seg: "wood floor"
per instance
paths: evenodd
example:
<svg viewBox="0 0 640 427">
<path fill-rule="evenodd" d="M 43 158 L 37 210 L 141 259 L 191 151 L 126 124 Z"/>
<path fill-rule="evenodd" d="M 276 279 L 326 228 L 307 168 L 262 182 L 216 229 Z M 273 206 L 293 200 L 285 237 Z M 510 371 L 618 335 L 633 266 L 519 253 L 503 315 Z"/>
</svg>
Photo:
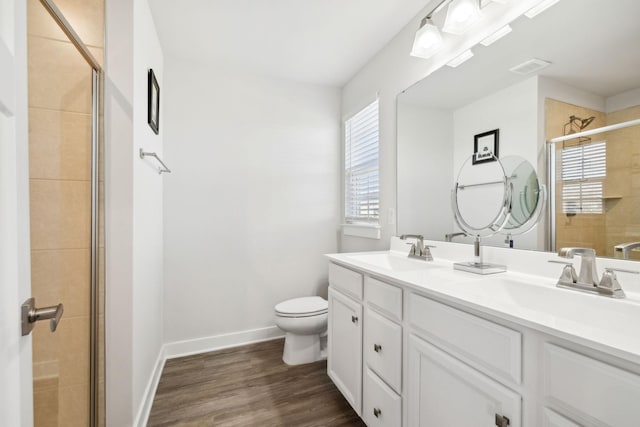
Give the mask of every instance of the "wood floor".
<svg viewBox="0 0 640 427">
<path fill-rule="evenodd" d="M 297 366 L 288 366 L 282 361 L 283 339 L 261 343 L 203 354 L 168 360 L 165 365 L 151 411 L 148 426 L 258 426 L 262 427 L 279 426 L 304 427 L 337 426 L 365 426 L 336 388 L 326 374 L 326 361 Z"/>
</svg>

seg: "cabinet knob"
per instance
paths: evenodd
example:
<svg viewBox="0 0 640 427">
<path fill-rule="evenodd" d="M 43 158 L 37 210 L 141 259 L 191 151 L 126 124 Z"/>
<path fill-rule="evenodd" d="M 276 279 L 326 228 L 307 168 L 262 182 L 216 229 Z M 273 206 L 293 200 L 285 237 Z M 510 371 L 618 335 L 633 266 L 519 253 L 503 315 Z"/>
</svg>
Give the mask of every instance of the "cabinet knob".
<svg viewBox="0 0 640 427">
<path fill-rule="evenodd" d="M 358 322 L 358 318 L 357 316 L 353 316 L 352 314 L 351 319 L 352 323 L 354 323 L 354 324 Z"/>
<path fill-rule="evenodd" d="M 377 418 L 379 418 L 382 412 L 380 409 L 376 408 L 374 408 L 373 411 L 374 416 Z"/>
<path fill-rule="evenodd" d="M 380 352 L 382 350 L 382 346 L 378 344 L 374 344 L 374 351 L 376 352 Z"/>
<path fill-rule="evenodd" d="M 502 415 L 496 414 L 495 415 L 495 425 L 499 427 L 507 427 L 510 425 L 510 421 L 508 417 Z"/>
</svg>

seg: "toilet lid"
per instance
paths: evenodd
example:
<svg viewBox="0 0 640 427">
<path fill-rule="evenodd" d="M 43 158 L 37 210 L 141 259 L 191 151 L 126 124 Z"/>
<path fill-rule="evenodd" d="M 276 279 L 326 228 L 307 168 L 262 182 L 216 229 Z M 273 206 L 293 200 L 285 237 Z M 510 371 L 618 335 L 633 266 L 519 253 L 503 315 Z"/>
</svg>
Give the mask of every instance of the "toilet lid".
<svg viewBox="0 0 640 427">
<path fill-rule="evenodd" d="M 307 297 L 291 299 L 280 303 L 275 306 L 275 312 L 286 315 L 300 315 L 304 314 L 308 315 L 325 313 L 328 309 L 328 302 L 322 298 L 317 296 L 312 297 Z"/>
</svg>

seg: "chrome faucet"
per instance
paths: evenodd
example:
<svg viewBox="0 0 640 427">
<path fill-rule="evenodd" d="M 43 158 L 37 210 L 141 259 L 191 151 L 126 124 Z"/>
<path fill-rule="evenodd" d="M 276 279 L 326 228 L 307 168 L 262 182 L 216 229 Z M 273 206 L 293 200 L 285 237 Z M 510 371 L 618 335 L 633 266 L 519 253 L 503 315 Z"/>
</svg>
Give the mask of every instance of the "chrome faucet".
<svg viewBox="0 0 640 427">
<path fill-rule="evenodd" d="M 458 232 L 454 233 L 451 233 L 445 234 L 445 241 L 448 242 L 452 242 L 452 239 L 455 237 L 462 236 L 466 236 L 467 234 L 463 232 Z"/>
<path fill-rule="evenodd" d="M 614 252 L 617 258 L 629 259 L 630 252 L 635 249 L 640 248 L 640 242 L 629 242 L 631 243 L 626 243 L 615 245 Z"/>
<path fill-rule="evenodd" d="M 575 254 L 582 257 L 580 272 L 578 275 L 577 283 L 583 285 L 594 286 L 598 285 L 599 281 L 598 275 L 596 269 L 596 250 L 589 248 L 578 248 L 573 247 L 569 248 L 561 248 L 558 254 L 560 257 L 567 258 L 573 258 Z"/>
<path fill-rule="evenodd" d="M 427 261 L 433 261 L 433 257 L 429 249 L 436 246 L 424 245 L 424 238 L 422 235 L 406 234 L 400 236 L 400 239 L 405 240 L 409 238 L 417 239 L 415 243 L 406 243 L 412 245 L 409 253 L 407 257 L 421 259 Z"/>
<path fill-rule="evenodd" d="M 553 261 L 548 261 L 555 263 L 565 264 L 562 274 L 557 283 L 557 287 L 569 288 L 591 293 L 617 298 L 624 298 L 625 294 L 617 278 L 615 271 L 634 274 L 640 274 L 636 271 L 610 268 L 605 268 L 605 272 L 600 280 L 596 270 L 596 254 L 595 250 L 588 248 L 561 248 L 558 255 L 565 258 L 573 258 L 574 255 L 580 255 L 582 260 L 579 274 L 576 274 L 573 264 L 569 262 Z"/>
</svg>

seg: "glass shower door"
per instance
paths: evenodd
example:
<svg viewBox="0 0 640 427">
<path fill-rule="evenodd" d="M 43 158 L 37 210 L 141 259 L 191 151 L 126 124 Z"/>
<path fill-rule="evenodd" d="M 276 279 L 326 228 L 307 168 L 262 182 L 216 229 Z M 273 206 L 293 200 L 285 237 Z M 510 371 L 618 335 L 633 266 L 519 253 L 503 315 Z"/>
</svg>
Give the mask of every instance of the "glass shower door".
<svg viewBox="0 0 640 427">
<path fill-rule="evenodd" d="M 28 1 L 29 170 L 32 296 L 37 308 L 64 304 L 64 313 L 54 333 L 45 322 L 38 322 L 33 331 L 33 355 L 34 423 L 36 427 L 62 426 L 66 427 L 96 425 L 98 372 L 97 365 L 99 349 L 103 349 L 97 327 L 102 313 L 99 309 L 97 224 L 98 216 L 98 187 L 97 168 L 99 164 L 97 114 L 98 72 L 88 62 L 42 3 L 36 0 Z"/>
</svg>

